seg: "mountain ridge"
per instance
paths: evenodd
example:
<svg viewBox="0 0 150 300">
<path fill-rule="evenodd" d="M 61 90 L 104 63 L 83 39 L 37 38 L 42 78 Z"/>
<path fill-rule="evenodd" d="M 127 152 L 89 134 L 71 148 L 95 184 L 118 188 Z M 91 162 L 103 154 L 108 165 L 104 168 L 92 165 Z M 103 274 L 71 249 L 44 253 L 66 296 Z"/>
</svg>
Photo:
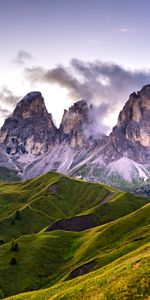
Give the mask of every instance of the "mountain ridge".
<svg viewBox="0 0 150 300">
<path fill-rule="evenodd" d="M 59 128 L 55 127 L 51 114 L 48 113 L 44 103 L 44 100 L 40 92 L 32 92 L 26 95 L 18 104 L 12 115 L 5 122 L 0 131 L 0 138 L 1 146 L 4 150 L 12 162 L 11 166 L 15 165 L 17 169 L 23 173 L 23 178 L 27 179 L 47 172 L 51 170 L 82 177 L 88 180 L 96 181 L 100 181 L 117 186 L 117 179 L 119 188 L 120 182 L 123 189 L 123 184 L 136 182 L 141 184 L 150 179 L 150 85 L 146 85 L 139 92 L 131 94 L 119 115 L 117 124 L 112 130 L 109 136 L 100 134 L 95 136 L 90 128 L 96 126 L 95 121 L 92 117 L 92 106 L 89 106 L 85 100 L 81 100 L 73 104 L 69 109 L 65 111 Z M 124 173 L 121 165 L 128 164 L 128 168 Z"/>
</svg>

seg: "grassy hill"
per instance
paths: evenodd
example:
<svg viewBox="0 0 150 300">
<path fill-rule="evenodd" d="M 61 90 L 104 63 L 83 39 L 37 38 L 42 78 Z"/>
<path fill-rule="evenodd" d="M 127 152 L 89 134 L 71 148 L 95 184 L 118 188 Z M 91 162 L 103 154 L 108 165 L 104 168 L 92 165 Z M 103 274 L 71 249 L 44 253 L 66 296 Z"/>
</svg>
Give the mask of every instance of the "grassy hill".
<svg viewBox="0 0 150 300">
<path fill-rule="evenodd" d="M 72 299 L 76 300 L 80 299 L 91 300 L 102 300 L 106 299 L 111 300 L 119 300 L 121 299 L 126 300 L 145 299 L 149 299 L 149 289 L 150 283 L 149 276 L 150 260 L 149 256 L 150 244 L 148 244 L 129 254 L 124 256 L 120 259 L 115 260 L 115 261 L 107 266 L 92 272 L 88 274 L 81 277 L 68 281 L 57 284 L 50 288 L 45 289 L 28 293 L 21 294 L 17 296 L 7 298 L 7 300 L 55 300 L 61 300 Z"/>
<path fill-rule="evenodd" d="M 12 295 L 20 294 L 9 298 L 14 300 L 25 299 L 96 299 L 148 299 L 150 282 L 148 277 L 149 267 L 148 262 L 150 250 L 150 205 L 148 197 L 139 197 L 132 194 L 122 192 L 104 185 L 96 183 L 88 183 L 70 178 L 60 174 L 49 173 L 40 177 L 24 182 L 0 185 L 0 297 L 5 298 Z"/>
</svg>

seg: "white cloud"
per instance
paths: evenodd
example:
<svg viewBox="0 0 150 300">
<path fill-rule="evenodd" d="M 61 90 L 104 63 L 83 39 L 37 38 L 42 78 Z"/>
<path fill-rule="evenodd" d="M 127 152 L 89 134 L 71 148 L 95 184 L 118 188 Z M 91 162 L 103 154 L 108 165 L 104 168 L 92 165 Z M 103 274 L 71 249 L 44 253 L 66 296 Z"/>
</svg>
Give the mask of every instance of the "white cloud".
<svg viewBox="0 0 150 300">
<path fill-rule="evenodd" d="M 123 27 L 119 29 L 119 32 L 122 33 L 128 33 L 133 32 L 133 30 L 129 28 L 125 27 Z"/>
<path fill-rule="evenodd" d="M 92 39 L 90 39 L 89 42 L 91 45 L 96 45 L 96 46 L 100 44 L 100 41 L 98 39 L 94 38 Z"/>
<path fill-rule="evenodd" d="M 54 68 L 46 69 L 40 66 L 29 68 L 25 68 L 25 74 L 27 81 L 39 84 L 45 83 L 50 85 L 57 84 L 61 87 L 65 88 L 68 92 L 68 96 L 71 101 L 76 101 L 80 99 L 84 99 L 91 104 L 91 103 L 95 106 L 94 117 L 98 119 L 99 128 L 103 128 L 104 123 L 111 129 L 116 122 L 114 120 L 125 102 L 127 100 L 130 93 L 140 88 L 144 85 L 150 83 L 150 70 L 145 71 L 143 70 L 128 70 L 121 66 L 114 63 L 104 62 L 103 61 L 87 62 L 81 61 L 77 59 L 73 59 L 69 68 L 62 65 L 59 65 Z"/>
<path fill-rule="evenodd" d="M 34 60 L 33 56 L 31 54 L 24 50 L 19 50 L 15 59 L 13 62 L 18 65 L 23 65 L 27 62 Z"/>
</svg>

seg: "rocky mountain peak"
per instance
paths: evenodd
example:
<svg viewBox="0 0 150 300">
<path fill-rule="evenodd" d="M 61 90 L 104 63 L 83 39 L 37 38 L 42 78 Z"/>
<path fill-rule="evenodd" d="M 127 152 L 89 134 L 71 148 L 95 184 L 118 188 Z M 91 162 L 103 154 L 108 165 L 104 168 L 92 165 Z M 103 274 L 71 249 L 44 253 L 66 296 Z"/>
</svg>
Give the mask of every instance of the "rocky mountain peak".
<svg viewBox="0 0 150 300">
<path fill-rule="evenodd" d="M 84 134 L 84 127 L 88 125 L 90 121 L 90 117 L 89 112 L 90 108 L 88 106 L 87 102 L 84 100 L 80 100 L 72 105 L 69 109 L 70 110 L 65 110 L 63 116 L 59 131 L 60 141 L 66 141 L 73 147 L 79 146 L 82 147 L 86 141 Z"/>
<path fill-rule="evenodd" d="M 123 109 L 120 113 L 119 115 L 117 127 L 118 126 L 122 125 L 120 124 L 126 122 L 134 121 L 138 123 L 143 119 L 145 119 L 145 120 L 149 118 L 150 110 L 150 85 L 145 85 L 139 92 L 135 93 L 135 92 L 130 95 L 129 99 L 126 103 Z"/>
<path fill-rule="evenodd" d="M 6 152 L 14 155 L 20 153 L 30 153 L 38 155 L 46 152 L 49 148 L 55 141 L 57 137 L 57 130 L 54 124 L 51 116 L 48 112 L 45 106 L 44 100 L 40 92 L 31 92 L 24 97 L 17 105 L 13 113 L 5 122 L 0 132 L 0 143 L 6 145 Z"/>
<path fill-rule="evenodd" d="M 114 128 L 110 136 L 110 143 L 107 149 L 107 154 L 106 158 L 109 160 L 115 160 L 123 156 L 127 157 L 136 161 L 140 163 L 150 163 L 150 85 L 146 85 L 140 91 L 136 93 L 132 93 L 129 98 L 119 115 L 117 124 Z"/>
<path fill-rule="evenodd" d="M 84 100 L 80 100 L 76 102 L 69 108 L 69 111 L 74 112 L 78 112 L 80 114 L 84 115 L 88 113 L 88 105 L 86 101 Z"/>
<path fill-rule="evenodd" d="M 24 120 L 36 115 L 42 116 L 44 114 L 48 114 L 47 110 L 45 106 L 44 100 L 41 93 L 39 92 L 30 92 L 32 93 L 28 93 L 17 105 L 13 113 L 14 117 L 23 119 Z"/>
<path fill-rule="evenodd" d="M 58 130 L 55 126 L 51 116 L 48 112 L 45 106 L 44 100 L 40 92 L 32 92 L 26 95 L 17 105 L 13 113 L 5 122 L 0 131 L 0 151 L 1 157 L 0 164 L 9 167 L 23 171 L 24 178 L 31 178 L 49 171 L 54 170 L 63 173 L 86 177 L 90 180 L 101 180 L 108 183 L 115 184 L 114 178 L 122 178 L 129 181 L 139 178 L 145 181 L 149 178 L 150 174 L 149 168 L 150 162 L 150 85 L 142 87 L 141 91 L 132 93 L 119 115 L 117 125 L 113 128 L 112 132 L 109 136 L 95 135 L 96 123 L 93 117 L 95 114 L 95 109 L 84 100 L 81 100 L 73 104 L 69 109 L 64 111 L 61 124 Z"/>
<path fill-rule="evenodd" d="M 90 121 L 89 112 L 89 108 L 86 101 L 81 100 L 73 104 L 69 109 L 64 111 L 64 113 L 61 124 L 59 129 L 56 128 L 54 124 L 51 116 L 48 112 L 45 105 L 44 100 L 41 93 L 37 91 L 33 91 L 35 92 L 28 93 L 17 105 L 13 113 L 5 122 L 0 132 L 0 144 L 4 146 L 7 153 L 11 155 L 30 154 L 39 155 L 44 153 L 51 149 L 56 143 L 66 143 L 72 147 L 81 147 L 85 144 L 86 140 L 84 133 L 84 128 L 88 125 Z"/>
<path fill-rule="evenodd" d="M 138 91 L 138 94 L 141 93 L 139 94 L 147 96 L 150 100 L 150 84 L 148 84 L 144 86 L 143 87 L 139 93 Z"/>
<path fill-rule="evenodd" d="M 125 135 L 126 139 L 131 141 L 135 143 L 138 142 L 141 146 L 150 148 L 150 85 L 149 85 L 142 87 L 142 90 L 136 93 L 131 94 L 128 100 L 120 114 L 118 120 L 117 128 L 124 128 L 125 132 Z"/>
</svg>

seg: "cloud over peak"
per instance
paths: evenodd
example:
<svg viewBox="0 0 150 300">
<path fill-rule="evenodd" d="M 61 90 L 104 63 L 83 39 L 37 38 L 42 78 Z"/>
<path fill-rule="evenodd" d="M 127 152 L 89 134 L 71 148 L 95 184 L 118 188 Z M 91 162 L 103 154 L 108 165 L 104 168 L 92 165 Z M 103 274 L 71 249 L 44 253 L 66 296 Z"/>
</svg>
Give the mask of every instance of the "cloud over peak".
<svg viewBox="0 0 150 300">
<path fill-rule="evenodd" d="M 92 62 L 86 62 L 76 59 L 72 59 L 69 68 L 62 65 L 59 65 L 54 68 L 46 69 L 39 66 L 32 68 L 25 68 L 25 75 L 27 79 L 31 82 L 36 82 L 53 84 L 54 83 L 66 88 L 68 91 L 68 95 L 71 101 L 74 102 L 80 99 L 84 99 L 90 104 L 92 103 L 94 107 L 93 111 L 97 120 L 97 125 L 100 128 L 104 128 L 104 122 L 109 124 L 110 128 L 115 124 L 110 124 L 110 115 L 118 113 L 128 98 L 129 94 L 136 90 L 141 89 L 141 85 L 142 86 L 150 82 L 150 70 L 145 71 L 143 70 L 129 70 L 115 63 L 110 63 L 97 60 L 98 61 Z"/>
</svg>

